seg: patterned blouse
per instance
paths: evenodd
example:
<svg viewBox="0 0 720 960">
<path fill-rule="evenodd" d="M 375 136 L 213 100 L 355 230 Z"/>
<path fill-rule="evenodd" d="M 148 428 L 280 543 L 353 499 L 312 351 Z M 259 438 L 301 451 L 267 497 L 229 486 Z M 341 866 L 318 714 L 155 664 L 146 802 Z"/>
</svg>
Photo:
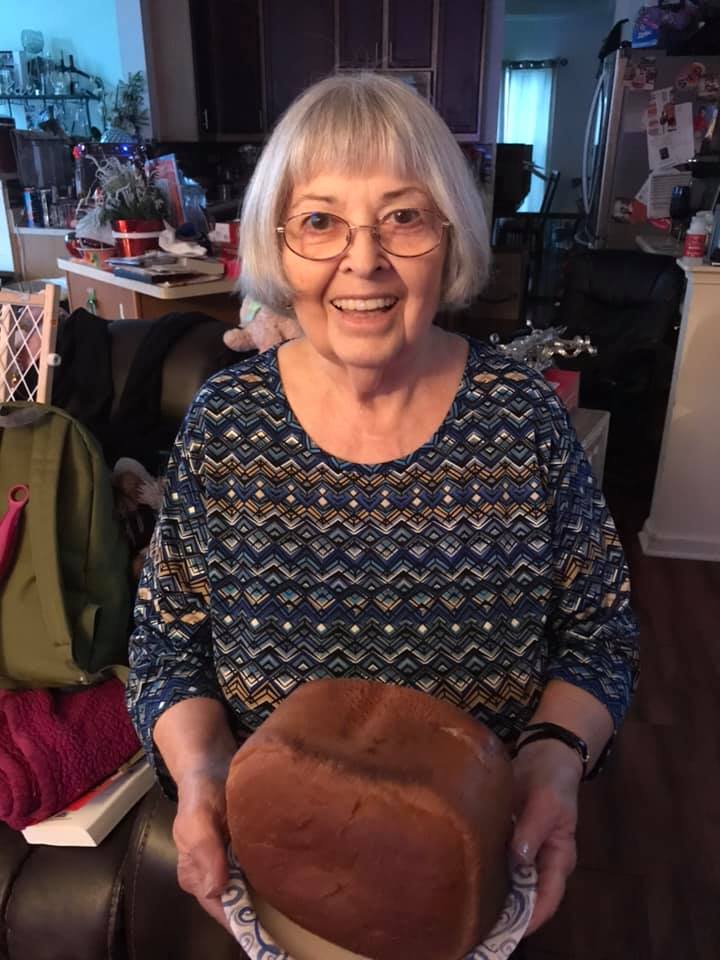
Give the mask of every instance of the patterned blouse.
<svg viewBox="0 0 720 960">
<path fill-rule="evenodd" d="M 130 654 L 129 711 L 166 788 L 167 772 L 153 748 L 152 727 L 163 711 L 188 697 L 213 697 L 225 703 L 239 735 L 256 728 L 297 685 L 312 678 L 349 676 L 407 685 L 453 702 L 490 726 L 505 741 L 513 740 L 532 715 L 546 682 L 555 677 L 584 688 L 607 706 L 617 726 L 628 705 L 637 670 L 637 628 L 631 611 L 628 573 L 615 527 L 564 409 L 541 375 L 472 340 L 464 375 L 451 409 L 434 436 L 407 457 L 373 466 L 347 462 L 327 454 L 303 431 L 285 397 L 274 349 L 212 376 L 199 392 L 184 421 L 169 464 L 165 498 L 139 588 Z"/>
</svg>

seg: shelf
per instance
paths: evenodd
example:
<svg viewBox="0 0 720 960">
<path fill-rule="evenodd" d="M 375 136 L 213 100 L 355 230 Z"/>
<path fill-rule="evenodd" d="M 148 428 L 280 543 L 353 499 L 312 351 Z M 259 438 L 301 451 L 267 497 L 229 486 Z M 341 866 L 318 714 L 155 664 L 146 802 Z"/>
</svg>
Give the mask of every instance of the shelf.
<svg viewBox="0 0 720 960">
<path fill-rule="evenodd" d="M 100 102 L 100 98 L 91 93 L 84 93 L 74 95 L 68 94 L 64 95 L 48 94 L 30 94 L 26 95 L 20 94 L 4 94 L 0 95 L 0 102 L 23 102 L 29 100 L 54 101 L 81 101 Z"/>
</svg>

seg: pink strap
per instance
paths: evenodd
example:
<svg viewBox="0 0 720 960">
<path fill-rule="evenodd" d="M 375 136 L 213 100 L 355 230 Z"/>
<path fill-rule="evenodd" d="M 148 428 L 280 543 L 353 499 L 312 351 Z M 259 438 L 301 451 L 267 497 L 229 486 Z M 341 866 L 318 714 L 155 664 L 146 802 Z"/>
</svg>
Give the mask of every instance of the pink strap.
<svg viewBox="0 0 720 960">
<path fill-rule="evenodd" d="M 10 571 L 15 555 L 21 513 L 29 499 L 29 491 L 26 486 L 19 484 L 11 488 L 8 493 L 8 508 L 0 523 L 0 584 L 5 580 Z"/>
</svg>

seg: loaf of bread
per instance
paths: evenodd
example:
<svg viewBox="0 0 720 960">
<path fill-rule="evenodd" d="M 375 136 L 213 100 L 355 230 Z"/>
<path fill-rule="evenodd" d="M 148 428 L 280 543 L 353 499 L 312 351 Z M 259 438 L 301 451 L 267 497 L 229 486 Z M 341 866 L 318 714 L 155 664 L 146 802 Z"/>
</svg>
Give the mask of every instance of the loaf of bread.
<svg viewBox="0 0 720 960">
<path fill-rule="evenodd" d="M 482 942 L 498 919 L 509 889 L 508 847 L 512 826 L 512 774 L 508 753 L 493 733 L 456 707 L 412 689 L 381 683 L 342 679 L 313 681 L 297 688 L 238 750 L 230 769 L 227 785 L 228 822 L 232 846 L 251 888 L 279 912 L 317 936 L 373 960 L 458 960 Z"/>
</svg>

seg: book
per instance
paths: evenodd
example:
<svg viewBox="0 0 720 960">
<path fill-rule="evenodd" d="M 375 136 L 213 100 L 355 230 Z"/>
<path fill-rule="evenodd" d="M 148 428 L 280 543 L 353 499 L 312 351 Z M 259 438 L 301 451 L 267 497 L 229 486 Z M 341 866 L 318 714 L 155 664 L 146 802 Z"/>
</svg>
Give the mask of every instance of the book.
<svg viewBox="0 0 720 960">
<path fill-rule="evenodd" d="M 174 282 L 184 283 L 198 275 L 186 270 L 182 270 L 173 265 L 169 270 L 158 267 L 151 268 L 135 267 L 113 267 L 113 275 L 119 278 L 150 284 L 165 284 L 172 280 Z M 203 274 L 201 280 L 206 281 L 214 279 Z"/>
<path fill-rule="evenodd" d="M 28 843 L 56 846 L 98 846 L 124 816 L 148 791 L 156 780 L 154 772 L 145 757 L 136 755 L 111 776 L 70 804 L 63 810 L 44 820 L 22 829 L 23 836 Z"/>
<path fill-rule="evenodd" d="M 172 264 L 161 264 L 150 266 L 113 266 L 113 274 L 118 277 L 153 284 L 162 284 L 166 285 L 190 282 L 208 282 L 222 278 L 224 271 L 224 265 L 215 261 L 204 262 L 197 258 L 188 258 L 182 257 Z"/>
</svg>

